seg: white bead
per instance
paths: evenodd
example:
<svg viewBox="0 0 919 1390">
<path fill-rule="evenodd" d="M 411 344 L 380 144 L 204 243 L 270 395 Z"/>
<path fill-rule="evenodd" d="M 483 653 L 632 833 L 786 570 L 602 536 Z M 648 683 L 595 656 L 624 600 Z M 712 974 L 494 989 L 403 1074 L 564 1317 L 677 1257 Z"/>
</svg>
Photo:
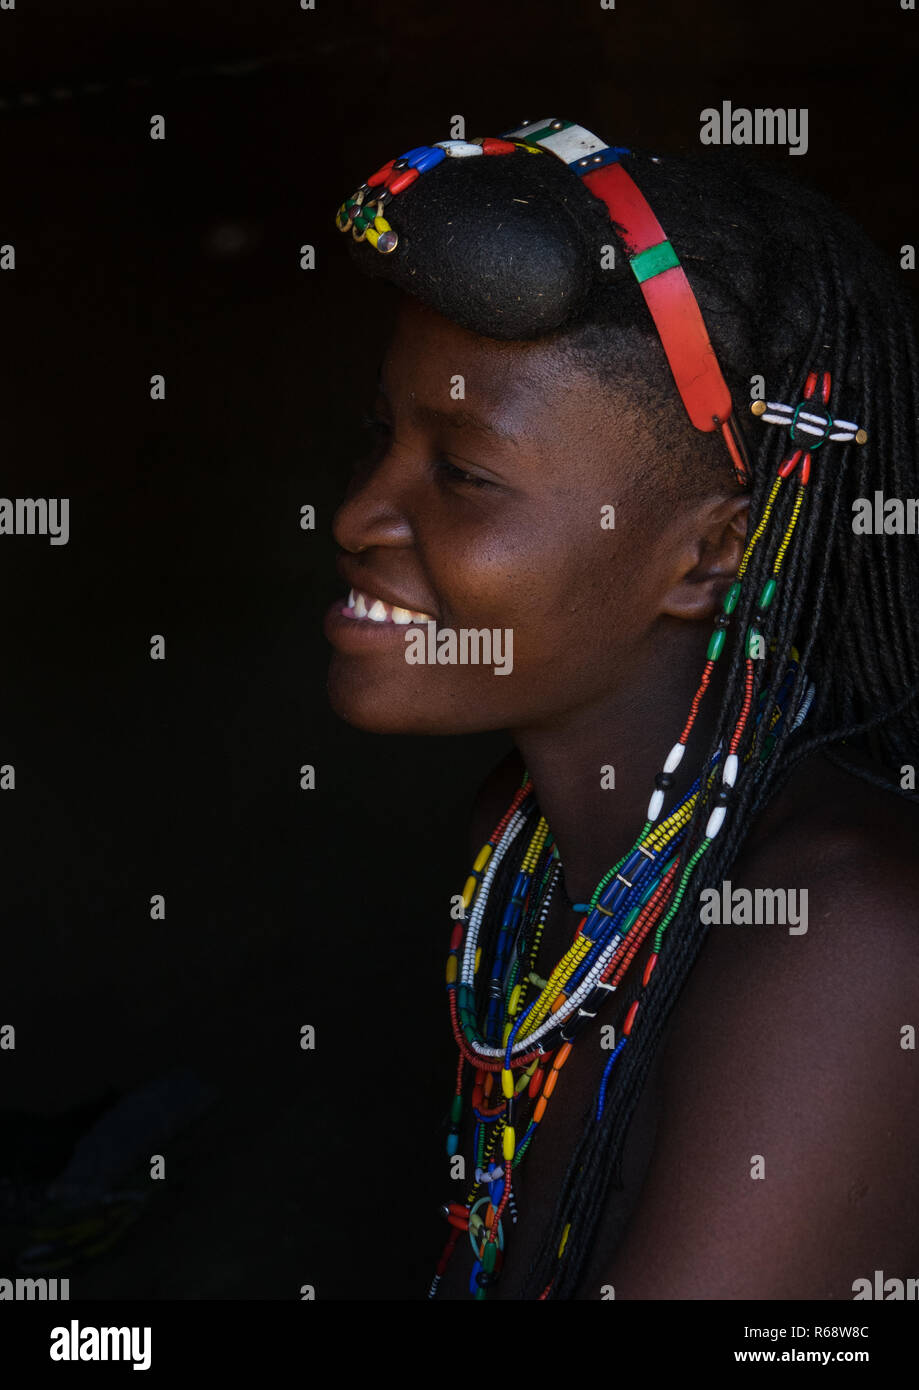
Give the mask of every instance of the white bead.
<svg viewBox="0 0 919 1390">
<path fill-rule="evenodd" d="M 675 770 L 679 764 L 684 754 L 686 745 L 678 742 L 672 748 L 664 764 L 663 771 L 669 773 Z"/>
<path fill-rule="evenodd" d="M 722 806 L 718 806 L 712 813 L 708 821 L 705 832 L 706 838 L 712 838 L 717 835 L 724 821 L 726 813 L 726 808 Z"/>
<path fill-rule="evenodd" d="M 662 808 L 664 800 L 664 792 L 658 788 L 653 794 L 650 801 L 647 814 L 647 819 L 652 822 L 656 821 Z"/>
<path fill-rule="evenodd" d="M 436 147 L 444 149 L 447 156 L 464 157 L 483 154 L 482 146 L 473 143 L 460 140 L 448 140 L 437 143 Z"/>
<path fill-rule="evenodd" d="M 739 766 L 739 760 L 737 754 L 730 754 L 726 760 L 723 771 L 722 779 L 725 785 L 730 786 L 734 786 Z"/>
</svg>

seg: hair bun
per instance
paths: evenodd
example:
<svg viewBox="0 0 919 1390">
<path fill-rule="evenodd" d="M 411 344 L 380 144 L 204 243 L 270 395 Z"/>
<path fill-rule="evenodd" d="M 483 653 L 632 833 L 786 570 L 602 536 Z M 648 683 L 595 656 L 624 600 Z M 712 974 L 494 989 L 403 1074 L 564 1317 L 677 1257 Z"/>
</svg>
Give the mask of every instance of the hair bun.
<svg viewBox="0 0 919 1390">
<path fill-rule="evenodd" d="M 349 248 L 363 272 L 384 278 L 464 328 L 481 335 L 506 340 L 528 340 L 548 334 L 575 323 L 586 306 L 600 263 L 600 247 L 614 235 L 599 203 L 563 163 L 551 155 L 521 152 L 512 155 L 448 157 L 391 200 L 383 213 L 400 236 L 395 251 L 385 255 L 348 235 Z"/>
</svg>

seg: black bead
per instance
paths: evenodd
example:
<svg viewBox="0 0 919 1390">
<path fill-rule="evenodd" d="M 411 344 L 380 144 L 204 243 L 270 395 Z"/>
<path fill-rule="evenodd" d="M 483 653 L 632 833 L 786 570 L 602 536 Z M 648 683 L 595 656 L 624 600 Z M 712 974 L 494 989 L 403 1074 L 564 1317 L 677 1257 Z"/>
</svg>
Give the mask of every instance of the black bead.
<svg viewBox="0 0 919 1390">
<path fill-rule="evenodd" d="M 476 1281 L 479 1287 L 486 1287 L 491 1286 L 497 1283 L 499 1276 L 495 1271 L 487 1271 L 483 1269 L 478 1272 L 476 1276 Z"/>
<path fill-rule="evenodd" d="M 731 619 L 729 615 L 721 611 L 716 617 L 714 621 L 716 627 L 723 628 L 727 628 L 730 624 Z"/>
<path fill-rule="evenodd" d="M 718 792 L 715 799 L 717 804 L 724 805 L 729 802 L 731 793 L 729 789 L 722 787 Z"/>
<path fill-rule="evenodd" d="M 660 772 L 655 776 L 654 783 L 655 787 L 659 790 L 666 790 L 673 786 L 673 777 L 671 773 Z"/>
</svg>

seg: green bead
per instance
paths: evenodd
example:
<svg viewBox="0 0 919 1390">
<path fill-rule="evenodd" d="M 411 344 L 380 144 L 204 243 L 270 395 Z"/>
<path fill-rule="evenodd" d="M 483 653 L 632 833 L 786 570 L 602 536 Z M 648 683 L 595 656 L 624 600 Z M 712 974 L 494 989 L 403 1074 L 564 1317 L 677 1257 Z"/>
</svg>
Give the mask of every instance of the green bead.
<svg viewBox="0 0 919 1390">
<path fill-rule="evenodd" d="M 758 646 L 762 636 L 756 628 L 751 626 L 748 630 L 746 642 L 746 656 L 754 660 L 755 656 L 754 647 Z"/>
<path fill-rule="evenodd" d="M 623 924 L 622 931 L 623 935 L 632 927 L 639 914 L 640 908 L 640 904 L 635 906 L 627 916 Z"/>
<path fill-rule="evenodd" d="M 716 660 L 720 655 L 724 647 L 726 634 L 724 629 L 719 628 L 714 631 L 710 640 L 707 652 L 707 659 L 712 660 Z"/>
<path fill-rule="evenodd" d="M 736 606 L 739 596 L 741 588 L 741 583 L 737 581 L 732 584 L 724 598 L 723 605 L 723 611 L 728 614 L 732 613 Z"/>
<path fill-rule="evenodd" d="M 766 582 L 758 602 L 758 606 L 760 610 L 764 610 L 768 608 L 774 596 L 776 589 L 776 580 L 773 577 Z"/>
<path fill-rule="evenodd" d="M 452 1122 L 456 1122 L 460 1120 L 462 1116 L 463 1104 L 463 1100 L 461 1095 L 455 1095 L 451 1107 L 450 1117 Z"/>
<path fill-rule="evenodd" d="M 497 1254 L 497 1243 L 487 1242 L 482 1253 L 482 1263 L 483 1269 L 487 1272 L 491 1272 L 495 1266 Z"/>
</svg>

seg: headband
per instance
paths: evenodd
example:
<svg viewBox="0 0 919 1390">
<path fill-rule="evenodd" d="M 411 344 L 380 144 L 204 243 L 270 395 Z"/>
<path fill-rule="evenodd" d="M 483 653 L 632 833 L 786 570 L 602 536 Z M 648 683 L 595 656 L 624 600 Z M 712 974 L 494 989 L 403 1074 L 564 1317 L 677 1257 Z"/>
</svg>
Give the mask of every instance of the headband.
<svg viewBox="0 0 919 1390">
<path fill-rule="evenodd" d="M 393 198 L 447 158 L 508 155 L 520 152 L 551 153 L 578 177 L 591 194 L 603 203 L 625 246 L 630 265 L 656 327 L 685 410 L 694 427 L 706 433 L 721 429 L 739 483 L 748 484 L 752 475 L 742 439 L 734 423 L 731 398 L 693 291 L 672 245 L 640 190 L 619 160 L 632 152 L 625 147 L 611 146 L 585 128 L 571 121 L 549 119 L 525 123 L 496 139 L 448 140 L 416 147 L 383 165 L 340 207 L 335 222 L 342 232 L 350 230 L 357 241 L 366 239 L 381 254 L 392 254 L 399 242 L 398 234 L 384 214 Z"/>
</svg>

